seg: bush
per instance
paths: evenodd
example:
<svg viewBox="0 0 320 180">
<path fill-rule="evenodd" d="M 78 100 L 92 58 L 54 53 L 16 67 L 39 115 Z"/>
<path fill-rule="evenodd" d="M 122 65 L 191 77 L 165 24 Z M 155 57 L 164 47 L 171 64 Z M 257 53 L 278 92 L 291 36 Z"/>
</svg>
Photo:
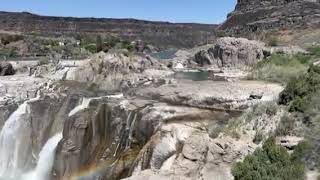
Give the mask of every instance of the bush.
<svg viewBox="0 0 320 180">
<path fill-rule="evenodd" d="M 283 115 L 285 116 L 282 116 L 279 124 L 277 128 L 275 133 L 276 133 L 277 136 L 283 136 L 290 135 L 291 131 L 294 129 L 295 125 L 295 121 L 294 119 L 287 116 L 287 115 Z"/>
<path fill-rule="evenodd" d="M 310 54 L 316 57 L 320 57 L 320 46 L 313 46 L 311 48 L 310 46 L 307 50 L 309 53 L 310 51 Z"/>
<path fill-rule="evenodd" d="M 4 45 L 10 44 L 11 42 L 15 42 L 21 40 L 23 40 L 24 37 L 21 35 L 3 35 L 0 40 L 2 41 L 0 42 Z"/>
<path fill-rule="evenodd" d="M 286 83 L 292 78 L 297 77 L 297 75 L 302 74 L 306 72 L 308 68 L 308 65 L 311 61 L 310 57 L 307 55 L 298 54 L 293 56 L 286 55 L 282 54 L 273 54 L 268 58 L 263 60 L 253 67 L 251 72 L 249 76 L 248 77 L 249 79 L 269 81 L 273 82 L 277 82 L 285 84 Z"/>
<path fill-rule="evenodd" d="M 310 104 L 312 97 L 316 94 L 320 87 L 320 67 L 318 66 L 311 65 L 307 73 L 299 76 L 291 78 L 283 92 L 281 92 L 279 99 L 279 104 L 288 105 L 290 105 L 290 111 L 293 112 L 306 112 L 309 106 L 313 106 Z"/>
<path fill-rule="evenodd" d="M 306 98 L 296 97 L 292 102 L 289 109 L 290 112 L 305 112 L 307 108 L 307 103 Z"/>
<path fill-rule="evenodd" d="M 85 48 L 85 49 L 92 53 L 96 53 L 97 49 L 96 44 L 89 44 L 83 47 Z"/>
<path fill-rule="evenodd" d="M 0 58 L 1 56 L 10 57 L 16 57 L 18 54 L 16 49 L 15 48 L 11 48 L 3 47 L 5 48 L 0 48 Z"/>
<path fill-rule="evenodd" d="M 235 180 L 274 180 L 272 179 L 279 180 L 303 180 L 305 173 L 305 169 L 304 165 L 299 158 L 294 157 L 289 155 L 285 148 L 282 147 L 275 144 L 273 138 L 269 138 L 264 144 L 262 148 L 263 149 L 259 148 L 251 155 L 246 156 L 243 162 L 239 162 L 234 165 L 232 169 L 232 174 Z"/>
</svg>

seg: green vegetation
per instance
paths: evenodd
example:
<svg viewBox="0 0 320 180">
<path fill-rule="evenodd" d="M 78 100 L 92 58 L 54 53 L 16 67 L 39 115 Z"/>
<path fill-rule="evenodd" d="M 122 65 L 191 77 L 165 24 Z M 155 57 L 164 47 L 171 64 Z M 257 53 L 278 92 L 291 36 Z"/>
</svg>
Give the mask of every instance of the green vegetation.
<svg viewBox="0 0 320 180">
<path fill-rule="evenodd" d="M 0 45 L 0 58 L 3 57 L 16 57 L 18 54 L 16 49 L 11 47 L 1 47 Z"/>
<path fill-rule="evenodd" d="M 24 39 L 25 38 L 21 35 L 17 35 L 3 34 L 4 35 L 0 35 L 1 38 L 0 39 L 1 44 L 6 45 L 12 43 L 10 42 L 14 42 L 19 41 Z"/>
<path fill-rule="evenodd" d="M 273 138 L 269 138 L 264 144 L 262 148 L 258 148 L 252 155 L 247 155 L 243 162 L 239 162 L 234 165 L 232 169 L 232 173 L 236 180 L 303 180 L 305 175 L 304 157 L 306 153 L 302 145 L 301 148 L 297 148 L 291 156 L 285 148 L 275 144 L 275 140 Z"/>
<path fill-rule="evenodd" d="M 97 48 L 96 44 L 88 44 L 84 46 L 83 45 L 84 49 L 85 49 L 91 53 L 96 53 L 97 52 Z"/>
<path fill-rule="evenodd" d="M 316 57 L 320 57 L 320 46 L 314 46 L 307 48 L 307 51 L 310 52 L 311 55 Z"/>
<path fill-rule="evenodd" d="M 298 77 L 294 77 L 290 79 L 284 91 L 280 94 L 279 103 L 285 105 L 289 105 L 290 109 L 288 109 L 292 112 L 307 112 L 307 109 L 314 105 L 309 103 L 313 101 L 311 101 L 315 94 L 319 94 L 318 91 L 320 87 L 320 68 L 319 66 L 311 65 L 307 73 L 305 74 L 299 75 Z"/>
<path fill-rule="evenodd" d="M 250 74 L 248 78 L 251 79 L 267 81 L 283 83 L 283 84 L 287 83 L 291 79 L 307 71 L 308 67 L 308 65 L 312 62 L 310 56 L 308 55 L 299 54 L 290 56 L 291 55 L 279 54 L 272 54 L 270 57 L 260 62 L 255 66 L 251 69 L 253 69 Z"/>
<path fill-rule="evenodd" d="M 295 119 L 290 117 L 287 115 L 283 115 L 281 118 L 280 123 L 279 123 L 275 133 L 278 136 L 283 136 L 290 135 L 291 131 L 294 129 L 295 125 Z"/>
</svg>

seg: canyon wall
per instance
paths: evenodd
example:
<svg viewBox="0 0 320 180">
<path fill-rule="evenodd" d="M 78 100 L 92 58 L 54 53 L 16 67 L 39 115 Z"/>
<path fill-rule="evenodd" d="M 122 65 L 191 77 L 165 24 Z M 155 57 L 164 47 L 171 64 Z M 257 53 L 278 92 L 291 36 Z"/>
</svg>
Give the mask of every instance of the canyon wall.
<svg viewBox="0 0 320 180">
<path fill-rule="evenodd" d="M 228 15 L 228 19 L 220 26 L 220 29 L 225 31 L 238 33 L 245 32 L 253 32 L 263 30 L 267 30 L 279 28 L 288 28 L 293 27 L 297 28 L 301 27 L 305 28 L 308 27 L 319 26 L 320 22 L 320 2 L 317 0 L 238 0 L 235 10 Z"/>
<path fill-rule="evenodd" d="M 5 31 L 13 31 L 31 34 L 33 33 L 47 35 L 69 35 L 74 36 L 78 34 L 108 34 L 131 40 L 141 40 L 154 45 L 159 46 L 190 47 L 212 41 L 214 38 L 214 30 L 217 25 L 191 24 L 184 23 L 179 24 L 164 22 L 157 22 L 129 19 L 118 19 L 96 18 L 84 18 L 62 17 L 57 17 L 41 16 L 29 13 L 0 12 L 0 30 Z"/>
</svg>

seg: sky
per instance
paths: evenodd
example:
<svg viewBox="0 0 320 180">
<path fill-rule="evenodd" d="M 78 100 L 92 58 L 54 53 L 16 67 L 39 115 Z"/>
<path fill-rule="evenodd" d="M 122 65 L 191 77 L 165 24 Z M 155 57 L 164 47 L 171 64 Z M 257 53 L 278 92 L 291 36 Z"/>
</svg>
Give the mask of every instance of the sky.
<svg viewBox="0 0 320 180">
<path fill-rule="evenodd" d="M 156 21 L 183 22 L 214 24 L 223 22 L 226 18 L 227 14 L 233 10 L 237 0 L 3 0 L 0 7 L 0 11 L 10 11 L 19 12 L 26 11 L 41 15 L 60 16 L 87 17 L 123 18 L 131 18 Z"/>
</svg>

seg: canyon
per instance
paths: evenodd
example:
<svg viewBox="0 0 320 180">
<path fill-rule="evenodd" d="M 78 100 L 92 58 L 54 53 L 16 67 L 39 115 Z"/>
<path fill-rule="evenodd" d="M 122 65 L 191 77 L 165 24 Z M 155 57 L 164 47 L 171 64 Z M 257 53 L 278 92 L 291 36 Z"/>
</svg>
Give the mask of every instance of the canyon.
<svg viewBox="0 0 320 180">
<path fill-rule="evenodd" d="M 291 153 L 306 137 L 297 133 L 280 134 L 279 130 L 292 131 L 314 123 L 305 116 L 293 125 L 283 124 L 285 118 L 290 120 L 303 115 L 292 112 L 291 107 L 304 109 L 303 98 L 289 104 L 281 104 L 279 98 L 291 99 L 293 95 L 289 94 L 296 85 L 290 84 L 292 89 L 287 89 L 288 82 L 281 79 L 291 79 L 300 73 L 315 85 L 318 81 L 306 76 L 319 68 L 319 56 L 311 50 L 293 46 L 271 46 L 265 42 L 238 37 L 218 37 L 216 32 L 230 33 L 235 36 L 242 32 L 250 33 L 262 30 L 275 30 L 283 28 L 319 27 L 320 2 L 313 0 L 238 0 L 235 10 L 229 14 L 227 20 L 221 25 L 179 24 L 143 21 L 130 19 L 107 19 L 40 16 L 28 13 L 0 12 L 0 31 L 21 34 L 35 34 L 43 36 L 72 36 L 76 34 L 110 34 L 134 41 L 139 40 L 161 46 L 173 46 L 179 49 L 169 57 L 161 58 L 145 52 L 131 52 L 126 49 L 113 49 L 107 52 L 101 51 L 79 60 L 51 58 L 47 61 L 33 60 L 4 60 L 0 65 L 0 180 L 137 180 L 207 180 L 211 179 L 224 180 L 232 180 L 236 178 L 233 171 L 235 163 L 245 161 L 247 155 L 258 154 L 265 141 L 274 136 L 278 145 Z M 312 180 L 319 174 L 314 163 L 312 167 L 303 167 L 307 171 L 306 178 Z M 297 85 L 300 91 L 307 89 L 308 83 Z M 317 51 L 317 39 L 313 38 L 311 42 Z"/>
<path fill-rule="evenodd" d="M 16 32 L 26 34 L 37 34 L 45 36 L 65 36 L 74 37 L 78 35 L 85 34 L 93 35 L 102 34 L 112 35 L 133 41 L 141 40 L 144 42 L 154 45 L 166 47 L 171 46 L 179 48 L 188 48 L 209 42 L 213 42 L 215 38 L 214 30 L 218 25 L 212 25 L 185 23 L 178 24 L 166 22 L 157 22 L 129 19 L 118 19 L 96 18 L 84 18 L 62 17 L 56 17 L 42 16 L 25 12 L 20 13 L 10 12 L 0 12 L 0 30 L 3 31 Z"/>
</svg>

